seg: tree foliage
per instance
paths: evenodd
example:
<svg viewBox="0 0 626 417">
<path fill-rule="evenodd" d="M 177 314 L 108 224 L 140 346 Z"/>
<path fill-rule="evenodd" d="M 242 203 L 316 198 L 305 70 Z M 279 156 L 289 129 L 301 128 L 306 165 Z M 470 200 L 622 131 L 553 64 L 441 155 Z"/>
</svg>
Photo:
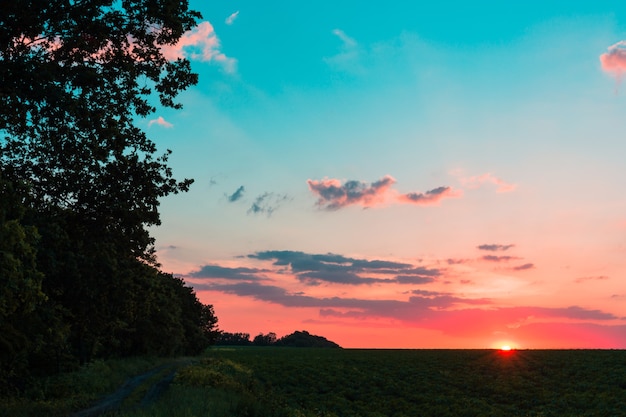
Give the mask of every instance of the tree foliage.
<svg viewBox="0 0 626 417">
<path fill-rule="evenodd" d="M 181 280 L 159 271 L 149 227 L 161 224 L 158 209 L 160 198 L 188 190 L 193 180 L 176 180 L 168 164 L 169 149 L 159 156 L 156 146 L 134 122 L 156 111 L 154 101 L 165 107 L 180 108 L 174 99 L 182 91 L 198 82 L 187 59 L 167 60 L 162 49 L 176 44 L 184 32 L 194 27 L 200 14 L 189 9 L 187 0 L 26 0 L 17 2 L 2 1 L 0 17 L 0 247 L 0 299 L 2 366 L 15 361 L 17 351 L 27 351 L 29 368 L 54 367 L 58 370 L 75 360 L 86 361 L 96 357 L 149 353 L 166 354 L 200 350 L 216 338 L 217 320 L 211 306 L 201 305 L 192 289 Z"/>
<path fill-rule="evenodd" d="M 310 334 L 308 331 L 296 331 L 293 333 L 285 336 L 279 339 L 275 342 L 275 346 L 296 347 L 330 348 L 340 348 L 340 346 L 334 342 L 330 341 L 324 337 Z"/>
<path fill-rule="evenodd" d="M 266 334 L 259 333 L 254 339 L 253 338 L 252 344 L 258 346 L 270 346 L 276 343 L 277 338 L 275 333 L 274 332 L 270 332 Z"/>
<path fill-rule="evenodd" d="M 251 344 L 250 338 L 250 334 L 241 332 L 234 333 L 226 332 L 221 332 L 218 336 L 216 340 L 216 345 L 233 346 L 247 346 Z"/>
<path fill-rule="evenodd" d="M 103 228 L 124 238 L 135 256 L 152 261 L 151 240 L 144 226 L 159 225 L 158 198 L 187 189 L 192 180 L 176 181 L 167 165 L 168 152 L 155 157 L 156 147 L 134 123 L 135 116 L 143 117 L 155 111 L 149 100 L 155 93 L 163 106 L 178 107 L 173 98 L 181 91 L 197 82 L 197 75 L 191 72 L 189 61 L 182 59 L 171 62 L 165 59 L 160 47 L 175 43 L 183 33 L 194 25 L 199 14 L 188 10 L 186 1 L 125 0 L 121 2 L 108 0 L 54 1 L 29 0 L 21 2 L 5 2 L 0 23 L 0 109 L 0 131 L 6 132 L 1 149 L 3 163 L 11 163 L 18 178 L 29 180 L 34 203 L 38 209 L 64 208 L 86 220 L 93 220 L 89 226 Z"/>
<path fill-rule="evenodd" d="M 278 338 L 275 332 L 270 332 L 266 334 L 260 333 L 251 341 L 249 333 L 235 333 L 221 332 L 217 338 L 216 344 L 220 345 L 239 346 L 270 346 L 293 347 L 331 348 L 340 348 L 340 346 L 334 342 L 330 341 L 324 337 L 310 334 L 308 331 L 296 331 L 288 335 Z"/>
<path fill-rule="evenodd" d="M 36 350 L 37 341 L 29 338 L 30 323 L 36 309 L 46 299 L 41 289 L 43 275 L 36 267 L 36 257 L 35 246 L 39 237 L 33 226 L 23 226 L 21 222 L 25 209 L 17 197 L 17 193 L 13 184 L 5 180 L 0 171 L 0 375 L 0 384 L 3 379 L 13 379 L 19 375 L 27 360 L 23 353 Z"/>
</svg>

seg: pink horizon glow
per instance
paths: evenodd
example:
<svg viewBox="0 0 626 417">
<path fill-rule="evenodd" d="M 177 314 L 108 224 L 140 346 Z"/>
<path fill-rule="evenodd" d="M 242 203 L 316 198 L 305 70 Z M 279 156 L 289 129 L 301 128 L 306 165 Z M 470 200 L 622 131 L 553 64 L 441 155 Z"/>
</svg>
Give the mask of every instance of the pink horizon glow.
<svg viewBox="0 0 626 417">
<path fill-rule="evenodd" d="M 318 254 L 287 250 L 258 252 L 224 261 L 195 267 L 182 275 L 189 285 L 193 286 L 202 301 L 213 305 L 223 331 L 248 333 L 253 337 L 259 333 L 275 332 L 279 337 L 300 329 L 329 338 L 346 348 L 498 348 L 505 344 L 520 348 L 626 348 L 626 321 L 608 307 L 619 302 L 615 297 L 606 300 L 606 310 L 578 304 L 579 300 L 563 294 L 557 300 L 544 298 L 533 277 L 527 277 L 527 269 L 535 269 L 534 263 L 527 262 L 528 268 L 514 267 L 528 260 L 514 254 L 501 261 L 512 265 L 489 273 L 491 263 L 478 258 L 473 262 L 453 263 L 421 260 L 383 259 L 344 256 L 330 253 Z M 517 245 L 489 243 L 477 246 L 480 250 L 501 253 Z M 583 281 L 606 280 L 601 275 Z"/>
<path fill-rule="evenodd" d="M 419 317 L 412 323 L 373 317 L 366 319 L 354 319 L 322 317 L 312 308 L 291 308 L 212 291 L 198 291 L 200 300 L 214 305 L 219 321 L 219 328 L 225 331 L 249 333 L 251 338 L 260 333 L 274 332 L 280 337 L 298 330 L 305 330 L 325 337 L 347 348 L 498 348 L 506 344 L 518 349 L 587 349 L 591 348 L 610 349 L 626 349 L 626 326 L 615 324 L 600 324 L 589 321 L 560 321 L 556 319 L 538 319 L 520 324 L 507 323 L 507 317 L 502 317 L 502 310 L 482 310 L 478 315 L 472 310 L 459 310 L 439 319 L 420 323 Z M 256 317 L 253 322 L 249 317 Z"/>
</svg>

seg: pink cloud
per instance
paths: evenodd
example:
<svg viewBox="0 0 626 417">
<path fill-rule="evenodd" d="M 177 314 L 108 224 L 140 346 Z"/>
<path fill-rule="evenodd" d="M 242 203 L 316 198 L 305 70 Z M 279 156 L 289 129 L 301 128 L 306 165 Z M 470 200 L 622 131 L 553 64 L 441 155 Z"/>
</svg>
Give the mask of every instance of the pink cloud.
<svg viewBox="0 0 626 417">
<path fill-rule="evenodd" d="M 393 202 L 398 203 L 420 205 L 437 205 L 444 198 L 460 197 L 462 192 L 446 186 L 439 187 L 423 193 L 415 192 L 400 194 L 392 188 L 396 181 L 392 176 L 388 175 L 370 184 L 361 181 L 351 180 L 344 183 L 338 179 L 307 180 L 308 187 L 318 198 L 317 205 L 327 210 L 336 210 L 351 205 L 359 205 L 366 208 Z"/>
<path fill-rule="evenodd" d="M 230 323 L 225 328 L 255 333 L 250 327 L 261 311 L 272 317 L 280 310 L 280 322 L 286 324 L 286 332 L 306 321 L 314 322 L 327 329 L 336 328 L 343 338 L 335 340 L 345 347 L 376 347 L 387 331 L 398 330 L 398 336 L 385 342 L 390 347 L 416 348 L 429 346 L 446 347 L 484 347 L 503 342 L 526 348 L 624 348 L 626 341 L 626 323 L 621 315 L 589 307 L 565 304 L 559 307 L 532 305 L 513 306 L 475 292 L 476 286 L 471 279 L 461 279 L 456 290 L 441 291 L 436 284 L 446 278 L 447 269 L 421 267 L 419 263 L 401 260 L 352 257 L 334 253 L 311 253 L 287 250 L 269 250 L 241 256 L 226 265 L 212 263 L 194 268 L 185 278 L 200 293 L 211 293 L 210 303 L 215 303 L 217 311 Z M 405 335 L 416 331 L 433 331 L 428 341 L 418 339 L 408 340 Z M 407 275 L 417 279 L 412 291 L 403 291 Z M 360 339 L 357 329 L 367 326 L 371 338 Z M 353 286 L 349 291 L 323 290 L 328 286 Z M 622 298 L 625 294 L 614 294 L 613 299 Z M 383 286 L 396 291 L 380 291 Z M 238 327 L 232 327 L 236 318 Z"/>
<path fill-rule="evenodd" d="M 516 271 L 521 271 L 525 270 L 534 269 L 535 267 L 536 266 L 532 263 L 528 263 L 513 267 L 512 269 Z"/>
<path fill-rule="evenodd" d="M 490 255 L 486 255 L 482 257 L 483 260 L 491 262 L 507 262 L 511 260 L 515 260 L 520 259 L 519 257 L 511 256 L 504 256 Z"/>
<path fill-rule="evenodd" d="M 498 187 L 496 191 L 499 193 L 510 192 L 516 189 L 517 185 L 515 184 L 508 183 L 490 173 L 486 173 L 481 175 L 464 178 L 460 178 L 461 184 L 471 189 L 476 189 L 480 187 L 486 183 L 490 183 L 495 185 Z"/>
<path fill-rule="evenodd" d="M 622 73 L 626 71 L 626 41 L 622 40 L 613 45 L 608 48 L 608 52 L 604 53 L 599 57 L 602 69 L 607 72 L 612 73 L 619 78 Z"/>
<path fill-rule="evenodd" d="M 444 186 L 421 193 L 417 192 L 413 192 L 400 195 L 398 198 L 400 202 L 421 205 L 437 205 L 443 198 L 456 198 L 462 196 L 462 190 L 455 190 L 450 187 Z"/>
<path fill-rule="evenodd" d="M 157 119 L 153 119 L 148 122 L 148 125 L 149 127 L 155 124 L 162 126 L 166 128 L 172 128 L 173 126 L 174 125 L 168 122 L 161 116 L 160 115 Z"/>
<path fill-rule="evenodd" d="M 178 42 L 174 45 L 163 45 L 161 48 L 165 58 L 172 61 L 181 58 L 185 58 L 207 62 L 214 61 L 223 65 L 226 71 L 230 72 L 234 71 L 236 60 L 225 55 L 220 49 L 220 42 L 210 22 L 206 21 L 200 23 L 197 27 L 184 33 Z"/>
<path fill-rule="evenodd" d="M 588 276 L 586 277 L 581 277 L 574 280 L 575 283 L 583 283 L 587 281 L 607 280 L 610 277 L 606 276 Z"/>
<path fill-rule="evenodd" d="M 379 204 L 384 203 L 391 187 L 396 181 L 392 176 L 386 174 L 383 178 L 368 185 L 364 182 L 351 180 L 344 183 L 337 179 L 307 180 L 307 183 L 311 191 L 318 196 L 318 206 L 330 210 L 335 210 L 350 205 L 360 205 L 364 207 L 368 207 Z"/>
</svg>

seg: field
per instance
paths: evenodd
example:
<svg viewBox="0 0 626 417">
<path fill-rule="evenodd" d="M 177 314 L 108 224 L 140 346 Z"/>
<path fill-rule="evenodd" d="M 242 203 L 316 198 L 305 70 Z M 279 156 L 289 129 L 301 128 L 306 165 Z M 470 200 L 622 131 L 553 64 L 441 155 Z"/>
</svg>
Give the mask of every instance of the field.
<svg viewBox="0 0 626 417">
<path fill-rule="evenodd" d="M 266 348 L 221 348 L 212 350 L 204 359 L 180 372 L 169 392 L 146 414 L 142 412 L 128 415 L 159 415 L 159 410 L 168 410 L 179 415 L 246 416 L 500 416 L 626 416 L 626 351 L 555 350 L 502 352 L 493 350 L 357 350 Z M 188 407 L 175 408 L 183 397 Z"/>
<path fill-rule="evenodd" d="M 169 388 L 154 402 L 140 406 L 141 397 L 136 395 L 136 401 L 127 400 L 122 411 L 116 412 L 115 416 L 285 416 L 359 416 L 368 417 L 391 416 L 538 416 L 626 416 L 626 350 L 523 350 L 506 352 L 494 350 L 391 350 L 313 349 L 267 347 L 240 347 L 236 348 L 212 348 L 203 356 L 191 359 L 181 366 Z"/>
</svg>

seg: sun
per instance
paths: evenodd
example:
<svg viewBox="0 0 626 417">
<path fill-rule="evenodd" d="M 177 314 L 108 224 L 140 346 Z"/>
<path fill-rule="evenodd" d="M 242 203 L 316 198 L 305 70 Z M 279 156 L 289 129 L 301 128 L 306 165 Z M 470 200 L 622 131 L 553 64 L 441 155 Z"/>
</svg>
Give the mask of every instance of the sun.
<svg viewBox="0 0 626 417">
<path fill-rule="evenodd" d="M 509 345 L 505 345 L 501 346 L 500 350 L 504 351 L 508 351 L 512 350 L 512 347 Z"/>
</svg>

